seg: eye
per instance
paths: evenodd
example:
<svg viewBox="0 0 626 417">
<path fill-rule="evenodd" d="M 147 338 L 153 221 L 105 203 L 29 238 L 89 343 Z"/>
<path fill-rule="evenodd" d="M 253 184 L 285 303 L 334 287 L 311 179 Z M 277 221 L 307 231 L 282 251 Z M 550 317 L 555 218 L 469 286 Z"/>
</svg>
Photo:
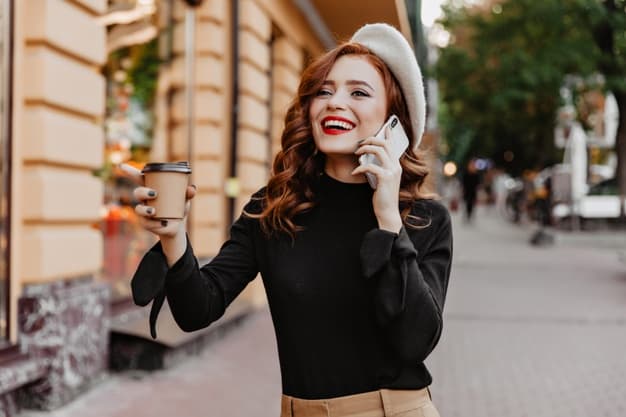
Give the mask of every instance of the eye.
<svg viewBox="0 0 626 417">
<path fill-rule="evenodd" d="M 363 90 L 356 90 L 352 92 L 352 95 L 359 97 L 369 97 L 370 95 L 370 94 Z"/>
<path fill-rule="evenodd" d="M 332 92 L 330 90 L 326 89 L 320 89 L 316 94 L 316 96 L 327 96 L 332 95 Z"/>
</svg>

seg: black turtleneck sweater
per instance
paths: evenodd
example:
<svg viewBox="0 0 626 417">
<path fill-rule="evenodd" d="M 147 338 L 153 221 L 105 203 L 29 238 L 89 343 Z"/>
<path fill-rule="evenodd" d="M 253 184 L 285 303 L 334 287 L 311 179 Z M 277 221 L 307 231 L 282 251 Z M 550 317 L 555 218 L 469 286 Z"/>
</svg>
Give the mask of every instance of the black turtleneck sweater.
<svg viewBox="0 0 626 417">
<path fill-rule="evenodd" d="M 140 294 L 143 287 L 165 282 L 159 293 L 166 296 L 175 320 L 184 331 L 192 331 L 205 327 L 223 315 L 225 309 L 258 273 L 262 275 L 276 334 L 284 394 L 307 399 L 319 399 L 355 394 L 384 388 L 397 389 L 420 389 L 431 384 L 431 377 L 423 362 L 438 342 L 442 329 L 442 314 L 452 258 L 452 235 L 449 214 L 442 205 L 432 200 L 417 200 L 410 211 L 422 228 L 415 229 L 405 225 L 398 234 L 378 229 L 372 203 L 373 192 L 367 183 L 353 184 L 343 183 L 324 174 L 315 186 L 316 206 L 294 220 L 306 229 L 297 233 L 294 241 L 286 235 L 267 238 L 260 229 L 259 221 L 242 215 L 232 226 L 230 237 L 213 260 L 200 268 L 189 243 L 185 254 L 168 270 L 159 243 L 144 258 L 133 280 L 136 299 L 155 295 Z M 259 213 L 261 189 L 245 207 L 248 212 Z M 164 278 L 155 278 L 155 271 L 162 271 Z"/>
</svg>

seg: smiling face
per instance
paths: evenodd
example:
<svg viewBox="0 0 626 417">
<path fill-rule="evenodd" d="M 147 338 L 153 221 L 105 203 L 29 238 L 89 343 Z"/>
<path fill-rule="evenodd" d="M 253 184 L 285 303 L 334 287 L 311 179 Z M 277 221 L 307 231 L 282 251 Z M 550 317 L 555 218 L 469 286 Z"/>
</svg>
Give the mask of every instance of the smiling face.
<svg viewBox="0 0 626 417">
<path fill-rule="evenodd" d="M 355 55 L 343 55 L 336 61 L 320 89 L 311 103 L 309 113 L 314 141 L 318 150 L 328 156 L 339 155 L 354 155 L 358 141 L 376 134 L 386 119 L 387 109 L 387 97 L 384 83 L 381 74 L 368 60 L 365 56 Z"/>
</svg>

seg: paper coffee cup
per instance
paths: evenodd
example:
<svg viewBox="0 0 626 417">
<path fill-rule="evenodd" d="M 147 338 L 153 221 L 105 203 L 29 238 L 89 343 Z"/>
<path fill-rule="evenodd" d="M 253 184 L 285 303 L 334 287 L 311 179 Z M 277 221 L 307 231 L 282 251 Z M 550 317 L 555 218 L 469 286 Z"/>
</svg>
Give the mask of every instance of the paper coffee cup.
<svg viewBox="0 0 626 417">
<path fill-rule="evenodd" d="M 183 219 L 186 199 L 186 190 L 189 183 L 189 178 L 191 173 L 191 169 L 188 162 L 178 162 L 174 163 L 147 163 L 142 170 L 145 187 L 155 190 L 157 194 L 156 198 L 149 200 L 148 205 L 154 207 L 156 212 L 153 218 L 158 219 Z"/>
</svg>

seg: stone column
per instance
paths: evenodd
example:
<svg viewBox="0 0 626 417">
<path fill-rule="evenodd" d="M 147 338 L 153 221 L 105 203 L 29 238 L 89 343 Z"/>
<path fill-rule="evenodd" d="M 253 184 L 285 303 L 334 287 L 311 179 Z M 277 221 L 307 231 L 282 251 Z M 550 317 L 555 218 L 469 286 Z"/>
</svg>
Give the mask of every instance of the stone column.
<svg viewBox="0 0 626 417">
<path fill-rule="evenodd" d="M 77 280 L 61 281 L 54 283 L 27 286 L 19 301 L 18 306 L 20 322 L 20 343 L 23 350 L 28 352 L 32 359 L 42 364 L 46 369 L 45 375 L 34 383 L 26 386 L 20 390 L 20 402 L 23 407 L 46 410 L 51 410 L 67 404 L 102 378 L 108 366 L 109 317 L 110 289 L 106 283 L 95 284 L 88 278 Z"/>
<path fill-rule="evenodd" d="M 228 105 L 230 83 L 228 77 L 229 2 L 218 0 L 205 0 L 196 11 L 196 44 L 195 51 L 185 51 L 185 5 L 183 1 L 174 2 L 174 59 L 172 69 L 171 83 L 173 99 L 170 109 L 171 131 L 170 160 L 186 160 L 188 156 L 188 148 L 186 127 L 187 117 L 185 110 L 185 53 L 194 53 L 196 61 L 195 68 L 195 83 L 193 90 L 195 97 L 195 111 L 192 165 L 193 171 L 193 180 L 198 189 L 192 208 L 190 229 L 195 252 L 201 258 L 213 256 L 217 253 L 224 239 L 226 199 L 224 193 L 225 174 L 224 169 L 227 162 L 228 146 L 229 140 L 227 130 L 230 120 L 230 109 Z"/>
<path fill-rule="evenodd" d="M 17 311 L 18 342 L 23 351 L 36 361 L 44 364 L 46 372 L 38 382 L 23 389 L 20 402 L 27 407 L 51 409 L 65 404 L 101 377 L 107 367 L 109 290 L 107 285 L 95 282 L 94 277 L 101 268 L 103 256 L 102 234 L 93 226 L 99 221 L 103 197 L 103 183 L 91 173 L 102 165 L 104 134 L 102 124 L 105 111 L 105 80 L 100 70 L 106 59 L 106 28 L 97 21 L 107 8 L 107 0 L 31 0 L 16 3 L 15 23 L 20 36 L 16 37 L 15 53 L 21 63 L 15 76 L 15 126 L 20 135 L 15 138 L 14 163 L 21 182 L 14 192 L 13 199 L 19 199 L 22 209 L 13 213 L 21 228 L 13 261 L 20 267 L 12 272 L 12 279 L 21 291 Z"/>
</svg>

